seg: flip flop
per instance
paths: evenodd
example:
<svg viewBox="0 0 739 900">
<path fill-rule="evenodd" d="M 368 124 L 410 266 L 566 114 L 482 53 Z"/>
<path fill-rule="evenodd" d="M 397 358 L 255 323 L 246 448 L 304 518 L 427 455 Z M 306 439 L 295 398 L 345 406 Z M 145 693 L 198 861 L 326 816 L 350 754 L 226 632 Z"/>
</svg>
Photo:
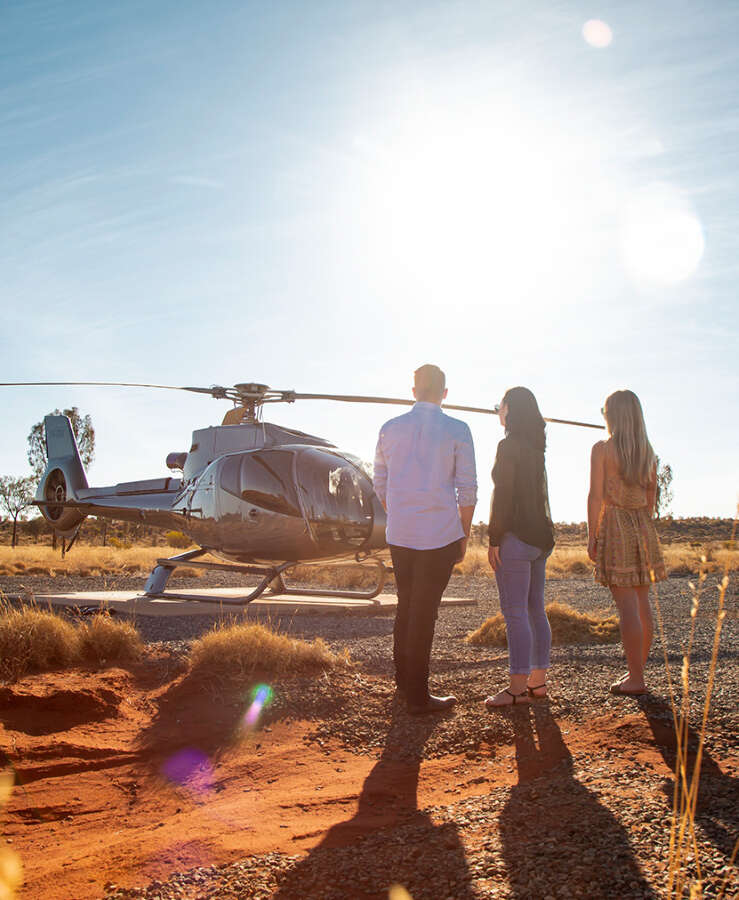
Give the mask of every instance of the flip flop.
<svg viewBox="0 0 739 900">
<path fill-rule="evenodd" d="M 648 693 L 648 689 L 647 688 L 636 690 L 623 690 L 620 683 L 613 683 L 609 689 L 611 693 L 617 696 L 642 696 Z"/>
<path fill-rule="evenodd" d="M 545 683 L 543 684 L 531 687 L 527 687 L 528 697 L 535 699 L 546 699 L 549 693 L 546 691 L 547 686 Z M 541 690 L 542 688 L 545 689 L 545 694 L 538 694 L 534 692 Z"/>
<path fill-rule="evenodd" d="M 489 696 L 484 703 L 486 709 L 491 710 L 506 709 L 517 704 L 528 704 L 528 693 L 527 689 L 518 694 L 512 693 L 509 689 L 505 689 L 505 691 L 512 699 L 511 703 L 500 704 L 496 704 L 492 702 L 494 698 Z M 526 700 L 522 700 L 523 696 L 527 698 Z"/>
</svg>

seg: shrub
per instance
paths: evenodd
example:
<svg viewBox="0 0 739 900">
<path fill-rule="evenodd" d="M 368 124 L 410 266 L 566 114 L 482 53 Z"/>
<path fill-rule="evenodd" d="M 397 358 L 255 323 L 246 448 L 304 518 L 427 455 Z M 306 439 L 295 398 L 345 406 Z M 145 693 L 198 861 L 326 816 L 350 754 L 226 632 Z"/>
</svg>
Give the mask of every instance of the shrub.
<svg viewBox="0 0 739 900">
<path fill-rule="evenodd" d="M 167 532 L 166 537 L 166 541 L 168 545 L 174 548 L 187 548 L 193 544 L 192 540 L 180 531 L 172 530 Z"/>
</svg>

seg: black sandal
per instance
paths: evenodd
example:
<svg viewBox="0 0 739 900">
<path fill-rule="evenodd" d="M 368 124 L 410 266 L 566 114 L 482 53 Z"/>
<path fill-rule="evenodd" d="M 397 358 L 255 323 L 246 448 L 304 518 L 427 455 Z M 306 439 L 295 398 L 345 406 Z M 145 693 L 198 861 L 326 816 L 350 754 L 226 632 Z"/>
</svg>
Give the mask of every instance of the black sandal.
<svg viewBox="0 0 739 900">
<path fill-rule="evenodd" d="M 528 697 L 536 699 L 546 699 L 548 695 L 546 682 L 542 684 L 537 686 L 527 687 Z M 537 694 L 534 692 L 542 689 L 542 688 L 545 689 L 545 694 Z"/>
<path fill-rule="evenodd" d="M 505 693 L 506 693 L 513 698 L 511 703 L 501 704 L 495 704 L 491 702 L 494 698 L 489 696 L 484 703 L 486 709 L 491 710 L 505 709 L 520 703 L 524 702 L 528 703 L 528 698 L 525 702 L 519 698 L 528 697 L 528 688 L 518 694 L 512 693 L 509 689 L 505 689 Z"/>
</svg>

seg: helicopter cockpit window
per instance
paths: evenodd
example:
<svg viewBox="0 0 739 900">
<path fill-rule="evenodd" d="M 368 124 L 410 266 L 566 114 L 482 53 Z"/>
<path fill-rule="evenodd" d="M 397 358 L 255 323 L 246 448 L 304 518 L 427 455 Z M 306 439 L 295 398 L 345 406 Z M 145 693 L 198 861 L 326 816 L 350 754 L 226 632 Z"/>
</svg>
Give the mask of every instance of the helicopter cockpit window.
<svg viewBox="0 0 739 900">
<path fill-rule="evenodd" d="M 318 540 L 348 541 L 359 546 L 369 536 L 373 520 L 371 483 L 364 473 L 350 462 L 340 456 L 317 450 L 307 450 L 300 453 L 298 459 L 298 482 L 307 516 Z"/>
<path fill-rule="evenodd" d="M 292 452 L 277 450 L 269 450 L 258 453 L 245 454 L 231 457 L 225 461 L 221 477 L 221 485 L 223 489 L 258 507 L 285 515 L 301 517 L 301 513 L 292 476 L 293 456 Z"/>
</svg>

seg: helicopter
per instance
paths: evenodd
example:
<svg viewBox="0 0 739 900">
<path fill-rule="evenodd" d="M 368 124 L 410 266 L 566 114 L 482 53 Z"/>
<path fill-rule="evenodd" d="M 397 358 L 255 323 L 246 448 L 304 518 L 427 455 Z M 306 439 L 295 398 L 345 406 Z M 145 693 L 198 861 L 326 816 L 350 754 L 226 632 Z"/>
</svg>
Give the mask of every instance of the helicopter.
<svg viewBox="0 0 739 900">
<path fill-rule="evenodd" d="M 126 521 L 141 522 L 182 532 L 197 545 L 194 550 L 158 560 L 144 587 L 145 597 L 204 601 L 243 607 L 269 589 L 276 594 L 372 599 L 381 592 L 389 569 L 378 554 L 385 548 L 386 512 L 374 492 L 370 467 L 362 460 L 318 436 L 263 421 L 263 406 L 274 403 L 316 400 L 413 406 L 412 399 L 307 393 L 273 389 L 261 383 L 240 383 L 233 386 L 190 387 L 110 382 L 3 383 L 2 387 L 40 385 L 70 386 L 81 385 L 140 387 L 194 392 L 233 402 L 221 425 L 194 430 L 189 450 L 168 453 L 166 467 L 179 475 L 90 488 L 68 417 L 51 414 L 44 419 L 47 460 L 34 500 L 46 520 L 71 548 L 87 515 Z M 172 571 L 183 565 L 257 575 L 261 580 L 245 597 L 228 599 L 179 594 L 165 590 Z M 375 583 L 365 590 L 291 588 L 285 574 L 297 565 L 351 561 L 376 567 Z M 495 415 L 499 410 L 444 404 L 445 409 Z M 598 428 L 602 426 L 562 419 L 545 419 L 550 422 Z M 221 561 L 200 560 L 207 554 Z"/>
</svg>

